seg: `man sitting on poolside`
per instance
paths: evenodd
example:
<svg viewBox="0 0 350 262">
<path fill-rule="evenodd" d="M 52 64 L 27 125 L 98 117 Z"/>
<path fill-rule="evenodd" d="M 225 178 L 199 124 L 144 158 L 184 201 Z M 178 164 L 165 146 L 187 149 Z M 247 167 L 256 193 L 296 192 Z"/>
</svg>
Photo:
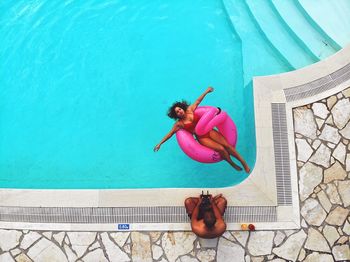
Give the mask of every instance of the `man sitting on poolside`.
<svg viewBox="0 0 350 262">
<path fill-rule="evenodd" d="M 185 200 L 185 205 L 187 213 L 191 219 L 191 223 L 192 231 L 198 236 L 202 238 L 208 238 L 206 239 L 215 238 L 220 236 L 226 231 L 226 225 L 223 219 L 223 215 L 225 211 L 227 204 L 227 200 L 220 194 L 214 197 L 211 195 L 205 195 L 203 194 L 198 197 L 190 197 Z"/>
</svg>

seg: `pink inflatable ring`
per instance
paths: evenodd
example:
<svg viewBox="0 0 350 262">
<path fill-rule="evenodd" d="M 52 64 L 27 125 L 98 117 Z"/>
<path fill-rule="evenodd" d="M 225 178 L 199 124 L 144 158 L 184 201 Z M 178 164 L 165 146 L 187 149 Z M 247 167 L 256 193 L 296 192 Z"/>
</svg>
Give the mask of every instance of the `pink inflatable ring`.
<svg viewBox="0 0 350 262">
<path fill-rule="evenodd" d="M 237 130 L 236 126 L 231 118 L 226 114 L 228 113 L 222 111 L 218 114 L 218 109 L 214 107 L 208 106 L 203 106 L 197 108 L 194 113 L 199 119 L 194 132 L 198 135 L 203 135 L 207 133 L 216 126 L 219 131 L 233 147 L 236 145 L 237 137 Z M 176 132 L 176 137 L 179 145 L 182 150 L 191 158 L 199 162 L 208 163 L 213 163 L 221 161 L 222 159 L 219 153 L 209 148 L 202 145 L 194 138 L 193 134 L 183 129 Z"/>
</svg>

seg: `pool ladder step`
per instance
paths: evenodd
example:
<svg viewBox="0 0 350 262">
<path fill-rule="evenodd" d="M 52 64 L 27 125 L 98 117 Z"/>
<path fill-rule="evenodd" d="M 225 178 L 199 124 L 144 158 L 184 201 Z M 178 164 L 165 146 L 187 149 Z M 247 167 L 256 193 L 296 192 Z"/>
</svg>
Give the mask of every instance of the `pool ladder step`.
<svg viewBox="0 0 350 262">
<path fill-rule="evenodd" d="M 272 8 L 281 22 L 289 32 L 299 43 L 314 59 L 319 60 L 323 59 L 333 54 L 340 49 L 332 45 L 333 41 L 328 41 L 329 38 L 327 37 L 314 27 L 305 16 L 305 13 L 300 10 L 297 5 L 296 1 L 288 1 L 272 0 L 270 3 Z"/>
<path fill-rule="evenodd" d="M 261 1 L 247 0 L 246 3 L 251 13 L 252 17 L 256 22 L 257 26 L 260 28 L 261 32 L 270 42 L 280 54 L 282 56 L 291 64 L 294 69 L 301 68 L 307 65 L 317 62 L 319 59 L 312 55 L 306 50 L 286 28 L 285 26 L 276 15 L 275 10 L 271 6 L 268 1 Z"/>
<path fill-rule="evenodd" d="M 311 24 L 328 39 L 329 42 L 338 49 L 343 47 L 350 43 L 350 15 L 349 17 L 350 9 L 350 0 L 339 0 L 335 1 L 325 0 L 318 0 L 317 3 L 315 1 L 301 0 L 294 0 L 298 8 L 303 12 Z M 324 19 L 325 16 L 328 19 Z"/>
<path fill-rule="evenodd" d="M 225 9 L 228 19 L 242 43 L 242 54 L 244 57 L 243 64 L 244 62 L 244 80 L 245 85 L 249 84 L 253 76 L 267 74 L 272 74 L 278 72 L 286 72 L 294 69 L 286 59 L 284 59 L 265 37 L 258 37 L 261 33 L 255 22 L 251 17 L 251 15 L 244 1 L 228 0 L 223 0 L 224 11 Z M 263 60 L 257 59 L 258 54 L 266 59 Z M 271 65 L 267 70 L 266 64 Z M 279 55 L 270 55 L 276 53 Z M 250 40 L 254 37 L 254 41 Z"/>
</svg>

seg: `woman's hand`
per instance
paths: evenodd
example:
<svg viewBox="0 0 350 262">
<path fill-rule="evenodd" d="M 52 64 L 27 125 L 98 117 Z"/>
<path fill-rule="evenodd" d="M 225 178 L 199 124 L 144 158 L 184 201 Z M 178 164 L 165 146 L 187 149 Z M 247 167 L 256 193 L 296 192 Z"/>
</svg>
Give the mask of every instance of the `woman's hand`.
<svg viewBox="0 0 350 262">
<path fill-rule="evenodd" d="M 154 149 L 154 152 L 156 152 L 160 149 L 161 145 L 159 144 L 158 144 L 154 147 L 153 151 Z"/>
<path fill-rule="evenodd" d="M 198 107 L 198 106 L 204 98 L 208 93 L 213 92 L 214 89 L 212 87 L 208 87 L 202 95 L 188 108 L 193 111 Z"/>
<path fill-rule="evenodd" d="M 209 87 L 206 89 L 206 93 L 209 93 L 214 91 L 214 88 L 213 87 Z"/>
</svg>

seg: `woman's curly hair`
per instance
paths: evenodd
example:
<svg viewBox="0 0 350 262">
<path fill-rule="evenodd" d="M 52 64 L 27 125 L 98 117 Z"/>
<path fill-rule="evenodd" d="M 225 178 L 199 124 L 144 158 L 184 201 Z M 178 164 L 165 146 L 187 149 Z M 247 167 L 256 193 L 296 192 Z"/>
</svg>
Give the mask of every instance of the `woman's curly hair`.
<svg viewBox="0 0 350 262">
<path fill-rule="evenodd" d="M 186 111 L 189 105 L 189 103 L 184 100 L 180 101 L 182 102 L 178 102 L 178 101 L 173 104 L 168 110 L 167 115 L 171 118 L 176 120 L 177 118 L 178 120 L 178 117 L 175 111 L 175 108 L 178 107 L 179 107 L 185 111 Z"/>
</svg>

